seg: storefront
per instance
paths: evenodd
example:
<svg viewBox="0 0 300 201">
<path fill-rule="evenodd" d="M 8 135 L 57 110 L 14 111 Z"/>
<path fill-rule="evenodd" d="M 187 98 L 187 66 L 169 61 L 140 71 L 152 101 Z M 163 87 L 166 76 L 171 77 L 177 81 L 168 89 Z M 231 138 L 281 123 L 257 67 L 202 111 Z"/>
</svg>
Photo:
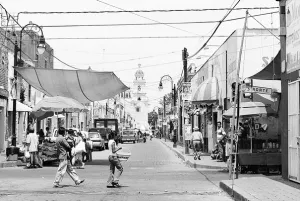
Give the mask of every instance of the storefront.
<svg viewBox="0 0 300 201">
<path fill-rule="evenodd" d="M 273 172 L 275 171 L 280 172 L 281 168 L 281 147 L 280 140 L 281 136 L 279 132 L 278 123 L 278 115 L 276 111 L 269 104 L 265 104 L 261 102 L 241 102 L 239 110 L 239 127 L 238 132 L 239 134 L 234 143 L 238 145 L 238 161 L 241 168 L 241 173 L 249 171 L 256 172 L 261 170 Z M 232 118 L 233 112 L 233 106 L 222 115 L 226 118 Z M 278 105 L 278 103 L 274 103 L 274 106 Z"/>
<path fill-rule="evenodd" d="M 192 98 L 192 103 L 195 109 L 192 115 L 192 128 L 198 127 L 203 134 L 204 140 L 204 152 L 211 152 L 216 144 L 216 130 L 218 118 L 221 114 L 221 110 L 219 110 L 219 85 L 217 77 L 211 77 L 201 83 L 195 91 L 193 91 Z"/>
</svg>

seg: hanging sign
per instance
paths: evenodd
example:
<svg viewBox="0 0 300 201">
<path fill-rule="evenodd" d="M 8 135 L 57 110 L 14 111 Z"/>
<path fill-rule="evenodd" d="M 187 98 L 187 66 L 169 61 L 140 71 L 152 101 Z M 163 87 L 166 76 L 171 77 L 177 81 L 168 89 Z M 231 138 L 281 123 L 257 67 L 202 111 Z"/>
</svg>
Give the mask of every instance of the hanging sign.
<svg viewBox="0 0 300 201">
<path fill-rule="evenodd" d="M 242 86 L 242 91 L 245 93 L 254 93 L 267 94 L 271 95 L 272 93 L 272 89 L 270 88 L 268 88 L 255 86 L 250 87 L 252 86 L 247 87 L 243 85 Z"/>
<path fill-rule="evenodd" d="M 191 101 L 192 95 L 191 86 L 191 82 L 183 82 L 182 85 L 183 89 L 182 92 L 183 90 L 182 95 L 182 99 L 185 100 Z"/>
<path fill-rule="evenodd" d="M 184 126 L 184 130 L 185 140 L 191 140 L 192 136 L 192 125 L 190 124 L 185 124 Z"/>
</svg>

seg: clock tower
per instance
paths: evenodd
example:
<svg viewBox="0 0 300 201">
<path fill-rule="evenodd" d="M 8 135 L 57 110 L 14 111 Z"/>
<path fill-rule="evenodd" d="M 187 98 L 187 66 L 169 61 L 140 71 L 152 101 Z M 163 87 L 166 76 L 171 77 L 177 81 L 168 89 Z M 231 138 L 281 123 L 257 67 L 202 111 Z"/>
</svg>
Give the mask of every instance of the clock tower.
<svg viewBox="0 0 300 201">
<path fill-rule="evenodd" d="M 146 94 L 144 90 L 145 84 L 146 86 L 146 81 L 144 77 L 144 72 L 140 69 L 141 65 L 142 64 L 138 64 L 139 68 L 136 72 L 135 74 L 135 78 L 133 82 L 133 97 L 137 99 L 135 100 L 142 101 L 147 101 L 146 98 Z"/>
</svg>

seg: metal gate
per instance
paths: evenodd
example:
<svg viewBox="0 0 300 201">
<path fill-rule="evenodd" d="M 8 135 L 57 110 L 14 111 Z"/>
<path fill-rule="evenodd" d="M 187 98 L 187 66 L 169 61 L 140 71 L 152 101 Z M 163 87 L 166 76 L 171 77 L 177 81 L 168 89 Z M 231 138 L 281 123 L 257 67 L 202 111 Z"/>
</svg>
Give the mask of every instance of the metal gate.
<svg viewBox="0 0 300 201">
<path fill-rule="evenodd" d="M 299 81 L 294 81 L 296 82 L 289 83 L 288 90 L 288 171 L 289 179 L 300 183 L 300 169 L 299 158 L 300 156 L 299 151 L 299 147 L 297 143 L 297 137 L 300 137 L 299 128 L 300 120 L 299 116 L 300 112 L 299 104 L 300 100 L 299 91 Z"/>
</svg>

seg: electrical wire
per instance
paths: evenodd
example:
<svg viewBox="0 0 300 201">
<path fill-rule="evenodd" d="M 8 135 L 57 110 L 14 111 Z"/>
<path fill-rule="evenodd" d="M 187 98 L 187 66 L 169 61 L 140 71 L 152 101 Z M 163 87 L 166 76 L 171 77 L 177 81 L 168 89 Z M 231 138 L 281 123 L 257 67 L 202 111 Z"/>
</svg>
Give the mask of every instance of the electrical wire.
<svg viewBox="0 0 300 201">
<path fill-rule="evenodd" d="M 118 37 L 66 37 L 48 38 L 45 39 L 49 40 L 117 40 L 140 39 L 187 39 L 200 38 L 197 36 L 131 36 L 125 37 L 122 36 Z M 272 36 L 270 35 L 261 35 L 257 34 L 259 35 L 247 35 L 244 37 L 253 37 L 268 36 Z M 229 36 L 227 35 L 215 35 L 212 37 L 221 38 L 228 38 Z M 202 35 L 200 36 L 206 38 L 211 37 L 207 35 Z M 235 35 L 237 36 L 230 36 L 231 37 L 243 37 L 239 35 Z"/>
<path fill-rule="evenodd" d="M 164 9 L 144 10 L 118 10 L 110 11 L 112 10 L 98 11 L 65 11 L 59 12 L 55 11 L 49 12 L 41 12 L 23 11 L 18 13 L 18 18 L 20 14 L 93 14 L 112 13 L 132 13 L 130 12 L 139 13 L 148 13 L 165 12 L 163 13 L 172 12 L 190 12 L 209 11 L 216 11 L 227 10 L 231 10 L 231 8 L 209 8 L 205 9 Z M 239 8 L 232 9 L 235 10 L 261 10 L 274 9 L 278 9 L 279 7 L 243 7 Z"/>
<path fill-rule="evenodd" d="M 218 24 L 211 35 L 207 40 L 198 51 L 191 56 L 187 57 L 190 58 L 191 58 L 198 54 L 207 44 L 211 39 L 217 31 L 220 26 L 222 23 L 226 18 L 232 11 L 232 9 L 230 10 L 228 10 L 230 11 L 226 13 L 226 14 Z M 241 0 L 238 0 L 236 4 L 232 7 L 233 9 L 238 5 L 240 1 Z"/>
<path fill-rule="evenodd" d="M 199 35 L 194 33 L 193 33 L 177 27 L 171 25 L 165 24 L 156 20 L 154 20 L 150 18 L 143 16 L 134 12 L 129 12 L 128 10 L 128 13 L 132 14 L 145 19 L 158 23 L 161 23 L 159 24 L 164 25 L 172 28 L 178 30 L 194 35 Z M 96 1 L 109 6 L 112 7 L 113 7 L 119 10 L 126 11 L 126 10 L 116 6 L 110 4 L 100 0 L 96 0 Z"/>
<path fill-rule="evenodd" d="M 74 24 L 56 25 L 41 25 L 41 27 L 46 28 L 64 28 L 83 27 L 105 27 L 112 26 L 110 27 L 121 26 L 150 26 L 161 25 L 161 23 L 117 23 L 115 24 Z M 221 21 L 186 21 L 184 22 L 164 22 L 164 24 L 175 25 L 183 25 L 194 24 L 213 23 L 218 23 Z M 272 14 L 280 12 L 278 11 L 272 11 L 274 12 L 269 12 L 253 15 L 253 17 L 257 17 Z M 240 17 L 236 18 L 232 18 L 227 20 L 222 21 L 224 22 L 227 22 L 244 19 L 246 17 Z"/>
<path fill-rule="evenodd" d="M 80 69 L 72 66 L 64 62 L 60 59 L 55 56 L 54 56 L 52 52 L 47 50 L 47 49 L 44 50 L 50 54 L 48 55 L 52 55 L 51 56 L 59 61 L 64 64 L 67 65 L 67 66 L 77 70 L 81 70 Z M 23 28 L 17 20 L 8 12 L 4 6 L 0 3 L 0 6 L 5 10 L 6 14 L 10 16 L 11 19 L 17 23 L 20 27 L 21 28 Z M 24 30 L 26 34 L 27 33 L 33 40 L 34 38 L 27 32 L 25 31 L 27 30 Z"/>
</svg>

